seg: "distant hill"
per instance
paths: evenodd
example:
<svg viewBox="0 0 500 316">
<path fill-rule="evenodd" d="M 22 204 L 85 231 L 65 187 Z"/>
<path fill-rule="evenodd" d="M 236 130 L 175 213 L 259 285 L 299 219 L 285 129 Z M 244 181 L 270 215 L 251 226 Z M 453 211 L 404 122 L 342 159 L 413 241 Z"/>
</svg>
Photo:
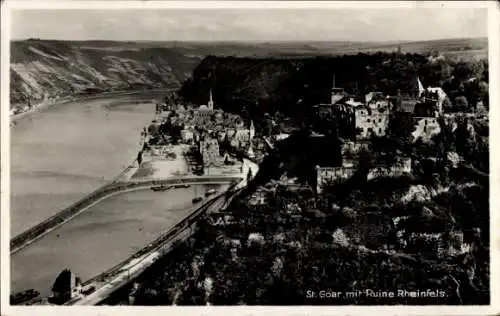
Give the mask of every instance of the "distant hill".
<svg viewBox="0 0 500 316">
<path fill-rule="evenodd" d="M 318 41 L 304 42 L 287 41 L 277 42 L 210 42 L 158 42 L 150 41 L 128 42 L 98 41 L 88 41 L 76 42 L 82 46 L 105 49 L 113 49 L 118 46 L 122 48 L 131 49 L 154 48 L 168 48 L 187 56 L 196 56 L 202 58 L 208 55 L 221 56 L 251 57 L 306 56 L 324 55 L 355 54 L 359 52 L 374 52 L 381 51 L 388 52 L 397 51 L 399 47 L 403 53 L 428 53 L 434 51 L 438 51 L 444 54 L 456 54 L 460 52 L 465 56 L 474 54 L 486 56 L 488 43 L 487 38 L 464 38 L 462 39 L 445 39 L 422 41 L 372 42 L 338 41 L 328 41 L 322 42 Z"/>
<path fill-rule="evenodd" d="M 52 96 L 63 96 L 93 91 L 130 90 L 145 88 L 179 88 L 183 81 L 190 76 L 192 69 L 200 62 L 199 58 L 186 56 L 168 48 L 132 48 L 116 43 L 110 47 L 89 46 L 84 43 L 74 42 L 29 40 L 11 43 L 11 66 L 10 70 L 11 84 L 11 103 L 25 103 L 28 99 L 35 100 L 42 99 L 45 95 Z"/>
<path fill-rule="evenodd" d="M 468 40 L 464 39 L 434 41 L 401 43 L 347 43 L 343 42 L 277 43 L 265 43 L 235 47 L 234 56 L 220 56 L 216 54 L 208 56 L 194 69 L 192 77 L 186 81 L 181 90 L 183 97 L 192 103 L 199 104 L 207 102 L 208 90 L 212 88 L 215 104 L 226 110 L 242 114 L 252 112 L 258 117 L 265 113 L 281 112 L 296 118 L 303 115 L 303 109 L 319 103 L 328 103 L 334 74 L 337 87 L 342 87 L 349 93 L 361 95 L 371 91 L 379 91 L 390 94 L 410 92 L 417 74 L 425 86 L 442 86 L 450 97 L 456 97 L 460 85 L 473 76 L 481 80 L 488 80 L 487 63 L 478 60 L 487 58 L 487 43 L 485 39 Z M 270 56 L 238 56 L 245 48 L 247 53 L 258 50 L 267 51 Z M 445 59 L 434 63 L 428 56 L 437 54 L 444 55 Z M 226 43 L 217 48 L 225 49 L 234 44 Z M 484 55 L 476 53 L 484 50 Z"/>
<path fill-rule="evenodd" d="M 328 103 L 334 73 L 336 86 L 345 88 L 347 92 L 360 95 L 370 91 L 379 91 L 394 94 L 398 88 L 404 92 L 410 90 L 414 78 L 427 62 L 427 57 L 417 54 L 377 53 L 370 54 L 361 54 L 323 57 L 277 58 L 248 58 L 208 56 L 194 69 L 192 77 L 181 87 L 181 94 L 187 100 L 195 104 L 202 104 L 207 101 L 209 89 L 212 89 L 215 105 L 231 112 L 252 114 L 257 118 L 266 113 L 280 112 L 290 117 L 300 117 L 304 109 L 319 103 Z"/>
<path fill-rule="evenodd" d="M 62 41 L 33 39 L 11 42 L 11 103 L 25 103 L 28 99 L 35 100 L 43 98 L 45 94 L 49 96 L 62 96 L 90 91 L 138 89 L 139 88 L 179 88 L 201 61 L 208 55 L 223 57 L 227 56 L 261 58 L 309 58 L 313 56 L 329 56 L 367 52 L 371 53 L 379 51 L 393 52 L 399 49 L 405 53 L 427 53 L 437 51 L 455 58 L 473 59 L 487 56 L 487 38 L 479 39 L 458 39 L 417 42 L 392 42 L 388 43 L 372 42 L 299 42 L 249 43 L 233 42 L 151 42 L 147 41 L 131 42 L 99 41 Z M 280 76 L 280 70 L 274 65 L 268 64 L 269 68 L 259 87 L 257 80 L 255 89 L 261 89 L 265 82 L 273 81 L 273 77 Z M 287 73 L 292 69 L 281 69 Z M 244 73 L 251 72 L 251 69 L 246 69 Z"/>
</svg>

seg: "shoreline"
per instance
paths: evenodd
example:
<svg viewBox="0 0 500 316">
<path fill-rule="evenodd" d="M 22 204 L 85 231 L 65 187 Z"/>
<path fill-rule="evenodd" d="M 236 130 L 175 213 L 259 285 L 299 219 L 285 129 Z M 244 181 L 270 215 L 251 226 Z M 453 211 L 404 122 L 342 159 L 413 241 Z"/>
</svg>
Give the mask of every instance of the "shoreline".
<svg viewBox="0 0 500 316">
<path fill-rule="evenodd" d="M 33 108 L 27 111 L 19 113 L 13 115 L 9 114 L 10 123 L 14 123 L 27 117 L 33 114 L 53 107 L 75 102 L 80 102 L 105 99 L 124 96 L 133 95 L 152 93 L 163 93 L 170 92 L 176 89 L 154 89 L 152 90 L 129 90 L 106 92 L 101 93 L 92 95 L 84 96 L 80 96 L 76 95 L 72 96 L 65 96 L 51 102 L 45 101 L 33 106 Z M 154 99 L 154 96 L 149 98 L 150 99 Z"/>
<path fill-rule="evenodd" d="M 138 158 L 134 157 L 132 161 L 111 180 L 79 199 L 71 203 L 55 214 L 48 217 L 14 236 L 11 236 L 9 231 L 10 240 L 9 251 L 11 255 L 28 246 L 54 229 L 74 218 L 85 210 L 101 200 L 120 192 L 119 186 L 127 183 L 121 181 L 126 174 L 133 168 Z M 31 110 L 11 116 L 11 123 L 24 119 L 34 113 L 42 111 L 49 108 L 75 102 L 104 99 L 129 95 L 133 95 L 150 92 L 162 93 L 166 90 L 157 90 L 139 91 L 124 91 L 108 93 L 103 93 L 98 95 L 88 96 L 81 98 L 75 98 L 63 100 L 62 99 L 57 102 L 43 103 L 36 106 Z M 85 206 L 88 202 L 89 205 Z"/>
</svg>

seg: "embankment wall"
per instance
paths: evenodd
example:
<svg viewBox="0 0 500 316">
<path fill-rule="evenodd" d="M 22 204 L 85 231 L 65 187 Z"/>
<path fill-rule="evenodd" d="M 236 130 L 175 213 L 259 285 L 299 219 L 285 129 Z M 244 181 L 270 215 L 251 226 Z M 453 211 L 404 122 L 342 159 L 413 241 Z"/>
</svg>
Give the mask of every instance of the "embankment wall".
<svg viewBox="0 0 500 316">
<path fill-rule="evenodd" d="M 136 181 L 132 182 L 118 182 L 107 185 L 91 193 L 77 202 L 29 229 L 11 239 L 10 244 L 10 252 L 13 253 L 25 247 L 57 227 L 65 223 L 88 208 L 88 207 L 105 198 L 118 193 L 128 190 L 154 186 L 159 185 L 169 185 L 193 183 L 224 183 L 231 182 L 232 179 L 227 177 L 216 177 L 210 178 L 196 177 L 186 178 L 177 178 L 161 180 Z"/>
</svg>

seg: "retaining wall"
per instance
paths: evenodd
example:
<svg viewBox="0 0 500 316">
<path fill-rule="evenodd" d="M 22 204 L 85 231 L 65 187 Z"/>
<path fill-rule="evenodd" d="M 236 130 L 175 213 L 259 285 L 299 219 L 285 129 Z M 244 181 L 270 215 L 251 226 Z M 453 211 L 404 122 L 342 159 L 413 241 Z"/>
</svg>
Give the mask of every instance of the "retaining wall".
<svg viewBox="0 0 500 316">
<path fill-rule="evenodd" d="M 146 270 L 151 265 L 144 265 L 139 269 L 127 278 L 115 284 L 113 280 L 118 275 L 123 272 L 122 268 L 132 259 L 139 258 L 143 256 L 150 255 L 155 251 L 158 251 L 163 248 L 162 256 L 167 255 L 172 248 L 172 244 L 179 239 L 180 235 L 184 233 L 189 229 L 188 233 L 184 235 L 184 239 L 192 235 L 198 219 L 220 198 L 230 199 L 239 194 L 242 189 L 236 189 L 237 184 L 234 184 L 225 192 L 219 194 L 206 202 L 164 233 L 163 235 L 147 246 L 141 249 L 130 258 L 119 264 L 107 271 L 84 282 L 83 286 L 98 282 L 108 283 L 113 282 L 114 288 L 109 292 L 112 293 L 129 283 Z M 89 305 L 88 300 L 84 303 L 78 299 L 74 299 L 64 305 Z M 106 300 L 107 297 L 93 298 L 90 303 L 94 305 Z"/>
<path fill-rule="evenodd" d="M 136 181 L 130 182 L 118 182 L 107 185 L 96 190 L 77 202 L 29 229 L 11 239 L 10 244 L 10 252 L 13 253 L 23 248 L 31 243 L 35 240 L 56 227 L 66 222 L 84 210 L 94 202 L 107 196 L 123 191 L 136 188 L 147 187 L 159 185 L 170 185 L 192 183 L 201 183 L 205 182 L 216 183 L 218 182 L 223 183 L 229 182 L 233 179 L 226 177 L 200 178 L 177 178 L 161 180 Z"/>
</svg>

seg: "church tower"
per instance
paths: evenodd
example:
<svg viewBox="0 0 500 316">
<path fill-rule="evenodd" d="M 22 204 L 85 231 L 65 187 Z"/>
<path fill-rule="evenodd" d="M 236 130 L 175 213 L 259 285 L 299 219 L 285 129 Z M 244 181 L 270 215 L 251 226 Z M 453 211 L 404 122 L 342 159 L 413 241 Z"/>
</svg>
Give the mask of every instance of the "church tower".
<svg viewBox="0 0 500 316">
<path fill-rule="evenodd" d="M 420 98 L 423 94 L 425 90 L 422 83 L 419 78 L 418 76 L 415 76 L 412 81 L 411 86 L 411 91 L 410 93 L 412 97 L 416 98 Z"/>
<path fill-rule="evenodd" d="M 255 134 L 255 129 L 254 124 L 252 119 L 249 131 L 249 135 L 250 141 L 254 138 Z"/>
<path fill-rule="evenodd" d="M 213 102 L 212 91 L 210 88 L 209 96 L 209 100 L 207 106 L 208 104 L 208 109 L 211 111 L 213 111 L 214 104 Z"/>
</svg>

